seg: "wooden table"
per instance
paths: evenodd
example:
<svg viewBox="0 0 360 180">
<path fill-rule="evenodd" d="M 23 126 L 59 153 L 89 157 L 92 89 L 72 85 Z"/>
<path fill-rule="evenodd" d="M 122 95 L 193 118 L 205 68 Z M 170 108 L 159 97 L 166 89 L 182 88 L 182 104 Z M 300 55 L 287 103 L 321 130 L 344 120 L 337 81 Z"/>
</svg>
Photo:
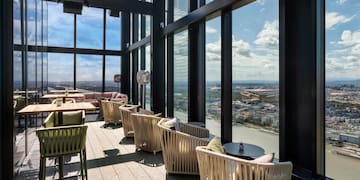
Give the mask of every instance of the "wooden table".
<svg viewBox="0 0 360 180">
<path fill-rule="evenodd" d="M 68 95 L 62 94 L 47 94 L 41 97 L 44 98 L 54 99 L 57 98 L 61 98 L 63 99 L 63 103 L 67 102 L 66 101 L 66 98 L 83 98 L 85 97 L 84 94 L 80 94 L 77 93 L 73 94 L 66 94 Z"/>
<path fill-rule="evenodd" d="M 238 157 L 243 159 L 252 160 L 263 155 L 264 155 L 264 149 L 258 146 L 252 144 L 244 143 L 243 142 L 244 150 L 242 151 L 240 151 L 240 143 L 227 143 L 222 146 L 224 147 L 226 154 L 227 154 Z"/>
<path fill-rule="evenodd" d="M 24 91 L 20 90 L 22 91 L 17 90 L 12 92 L 14 93 L 12 94 L 26 94 L 26 93 L 31 94 L 35 94 L 38 92 L 35 90 L 28 91 Z"/>
<path fill-rule="evenodd" d="M 96 110 L 96 108 L 93 104 L 86 102 L 82 102 L 84 103 L 65 103 L 60 106 L 58 106 L 55 104 L 36 104 L 28 105 L 19 111 L 17 112 L 19 113 L 27 115 L 32 114 L 36 114 L 44 112 L 58 112 L 59 125 L 63 124 L 63 112 L 67 111 L 86 110 L 91 111 Z M 63 176 L 62 171 L 63 173 L 63 158 L 61 157 L 59 158 L 60 164 L 60 180 Z M 25 154 L 27 155 L 28 152 L 27 147 L 27 126 L 25 126 Z M 24 123 L 27 124 L 27 122 Z"/>
</svg>

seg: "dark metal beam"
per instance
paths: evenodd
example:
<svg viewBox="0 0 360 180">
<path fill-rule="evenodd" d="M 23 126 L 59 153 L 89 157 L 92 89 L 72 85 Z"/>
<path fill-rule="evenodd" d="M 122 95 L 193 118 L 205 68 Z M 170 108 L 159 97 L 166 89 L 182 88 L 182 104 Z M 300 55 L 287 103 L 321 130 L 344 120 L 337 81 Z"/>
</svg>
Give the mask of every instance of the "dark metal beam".
<svg viewBox="0 0 360 180">
<path fill-rule="evenodd" d="M 130 93 L 130 56 L 129 52 L 124 52 L 126 53 L 122 54 L 121 65 L 121 93 L 127 94 L 129 97 Z M 130 14 L 128 13 L 122 13 L 121 18 L 121 38 L 121 48 L 123 49 L 127 49 L 129 45 L 130 41 Z"/>
<path fill-rule="evenodd" d="M 87 0 L 85 5 L 90 7 L 108 9 L 115 9 L 124 12 L 131 13 L 135 13 L 151 15 L 153 14 L 153 3 L 143 1 L 131 0 Z M 48 0 L 46 1 L 58 2 L 62 2 L 65 0 Z"/>
<path fill-rule="evenodd" d="M 1 179 L 14 179 L 13 175 L 14 171 L 13 169 L 14 165 L 13 158 L 14 141 L 14 137 L 13 130 L 14 132 L 13 109 L 13 0 L 2 0 L 0 3 L 0 43 L 0 88 L 0 132 L 0 175 Z"/>
<path fill-rule="evenodd" d="M 151 55 L 152 53 L 151 63 L 152 75 L 151 80 L 152 84 L 151 88 L 152 110 L 156 113 L 160 113 L 165 114 L 165 39 L 162 35 L 162 30 L 161 23 L 165 23 L 165 4 L 164 0 L 155 0 L 154 3 L 154 8 L 155 6 L 154 13 L 152 20 L 151 31 Z"/>
<path fill-rule="evenodd" d="M 138 50 L 137 48 L 131 51 L 132 57 L 132 97 L 132 101 L 134 104 L 138 104 L 139 102 L 138 96 L 139 94 L 139 90 L 137 80 L 137 75 L 136 77 L 139 68 L 138 67 L 139 58 L 138 54 Z M 132 39 L 133 43 L 136 42 L 138 42 L 139 36 L 139 15 L 137 14 L 132 14 Z"/>
<path fill-rule="evenodd" d="M 104 55 L 102 55 L 102 92 L 105 92 L 105 84 L 106 68 L 106 56 Z M 106 9 L 104 9 L 103 12 L 103 50 L 106 50 Z"/>
<path fill-rule="evenodd" d="M 188 34 L 188 38 L 189 44 L 188 48 L 189 56 L 189 101 L 188 105 L 189 109 L 188 113 L 189 121 L 194 121 L 201 122 L 205 123 L 205 90 L 206 86 L 205 79 L 205 25 L 204 21 L 200 21 L 200 22 L 189 25 Z M 200 6 L 205 4 L 204 0 L 199 1 L 189 1 L 190 5 L 190 11 L 193 11 L 199 8 Z"/>
<path fill-rule="evenodd" d="M 254 1 L 256 0 L 215 0 L 193 11 L 187 15 L 182 18 L 181 18 L 173 23 L 170 24 L 164 28 L 163 34 L 166 35 L 170 33 L 186 27 L 187 26 L 191 24 L 207 18 L 207 17 L 211 15 L 214 17 L 222 15 L 219 13 L 221 12 L 226 8 L 230 9 L 230 10 L 238 8 Z M 218 13 L 215 15 L 212 14 Z"/>
<path fill-rule="evenodd" d="M 73 74 L 73 89 L 76 89 L 77 85 L 76 80 L 77 80 L 76 76 L 77 70 L 77 54 L 75 51 L 73 55 L 74 57 L 74 62 L 73 69 L 74 67 Z M 76 41 L 77 37 L 77 16 L 78 15 L 74 14 L 74 40 L 73 38 L 74 44 L 74 50 L 77 49 L 77 42 L 76 44 L 77 40 Z"/>
<path fill-rule="evenodd" d="M 132 44 L 128 49 L 128 51 L 132 51 L 137 49 L 141 47 L 145 47 L 145 45 L 149 44 L 151 40 L 151 38 L 152 37 L 148 36 L 143 38 L 139 41 L 137 41 Z"/>
<path fill-rule="evenodd" d="M 167 33 L 167 117 L 173 117 L 174 115 L 174 35 L 173 33 L 169 33 L 168 35 Z M 168 7 L 167 22 L 168 24 L 173 23 L 174 19 L 174 4 L 173 0 L 169 0 L 168 3 Z"/>
<path fill-rule="evenodd" d="M 228 11 L 223 11 L 221 18 L 221 139 L 223 143 L 232 142 L 232 16 L 231 9 Z"/>
<path fill-rule="evenodd" d="M 324 175 L 325 171 L 324 155 L 325 151 L 324 144 L 324 118 L 325 68 L 324 48 L 325 46 L 325 0 L 319 0 L 315 1 L 311 0 L 296 1 L 288 0 L 279 0 L 280 12 L 279 26 L 280 38 L 280 90 L 279 94 L 280 120 L 280 161 L 290 161 L 294 164 L 295 172 L 302 172 L 301 176 L 308 175 L 309 179 L 313 179 L 318 175 Z"/>
<path fill-rule="evenodd" d="M 39 52 L 59 53 L 72 53 L 81 54 L 100 55 L 105 55 L 122 56 L 124 53 L 124 51 L 110 50 L 93 49 L 79 48 L 71 48 L 63 47 L 45 46 L 41 46 L 29 45 L 28 47 L 28 51 Z M 15 44 L 14 46 L 14 50 L 20 51 L 24 49 L 26 47 L 20 46 L 22 45 Z"/>
<path fill-rule="evenodd" d="M 145 49 L 146 45 L 145 47 L 144 45 L 140 47 L 140 70 L 145 70 L 146 62 L 146 53 Z M 141 39 L 143 39 L 145 38 L 146 28 L 146 19 L 145 15 L 141 15 L 141 19 L 140 32 Z M 146 98 L 146 91 L 143 98 L 143 93 L 140 93 L 140 98 L 143 99 L 144 97 L 144 104 L 142 104 L 142 106 L 145 110 L 146 106 L 146 101 L 145 96 Z M 143 92 L 144 88 L 142 85 L 140 88 L 140 92 Z M 151 39 L 149 35 L 149 44 Z"/>
</svg>

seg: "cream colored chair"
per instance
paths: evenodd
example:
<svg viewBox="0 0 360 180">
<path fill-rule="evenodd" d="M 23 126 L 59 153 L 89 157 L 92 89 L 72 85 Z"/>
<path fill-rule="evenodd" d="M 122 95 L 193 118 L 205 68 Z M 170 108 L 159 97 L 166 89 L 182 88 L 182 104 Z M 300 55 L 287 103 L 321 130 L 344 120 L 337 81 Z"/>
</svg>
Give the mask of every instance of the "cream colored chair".
<svg viewBox="0 0 360 180">
<path fill-rule="evenodd" d="M 113 123 L 111 124 L 116 124 L 121 123 L 121 117 L 119 107 L 125 104 L 125 103 L 121 101 L 117 102 L 109 101 L 102 100 L 100 104 L 102 109 L 103 113 L 104 120 L 106 124 Z"/>
<path fill-rule="evenodd" d="M 121 119 L 122 120 L 122 124 L 124 132 L 124 136 L 127 137 L 134 137 L 133 123 L 131 119 L 131 114 L 135 112 L 137 112 L 138 105 L 129 105 L 127 104 L 119 107 Z"/>
<path fill-rule="evenodd" d="M 162 114 L 153 115 L 149 115 L 137 113 L 134 113 L 130 116 L 132 116 L 133 127 L 134 131 L 134 141 L 136 148 L 136 150 L 140 149 L 141 150 L 155 153 L 161 151 L 160 132 L 159 128 L 156 124 L 160 121 L 161 117 L 158 117 Z"/>
<path fill-rule="evenodd" d="M 195 150 L 196 146 L 204 146 L 208 144 L 209 130 L 194 125 L 182 123 L 179 124 L 180 128 L 180 131 L 173 130 L 167 127 L 163 123 L 169 120 L 164 118 L 157 124 L 160 129 L 161 143 L 163 156 L 166 172 L 172 174 L 199 174 L 197 159 Z"/>
<path fill-rule="evenodd" d="M 198 146 L 196 150 L 201 180 L 253 180 L 290 180 L 292 172 L 292 162 L 270 163 L 261 163 L 242 159 L 208 150 L 205 146 Z"/>
</svg>

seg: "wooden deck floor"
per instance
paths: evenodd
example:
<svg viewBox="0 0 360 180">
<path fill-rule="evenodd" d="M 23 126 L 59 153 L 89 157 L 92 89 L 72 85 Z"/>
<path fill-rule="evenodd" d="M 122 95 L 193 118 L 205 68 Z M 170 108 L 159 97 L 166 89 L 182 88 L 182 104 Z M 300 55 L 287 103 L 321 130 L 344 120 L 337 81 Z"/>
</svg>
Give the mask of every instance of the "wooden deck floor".
<svg viewBox="0 0 360 180">
<path fill-rule="evenodd" d="M 184 179 L 199 179 L 199 176 L 167 175 L 164 166 L 161 152 L 154 155 L 152 153 L 142 152 L 136 152 L 135 147 L 133 143 L 133 139 L 124 138 L 122 126 L 112 126 L 104 127 L 104 122 L 102 121 L 85 123 L 89 126 L 87 133 L 87 142 L 86 146 L 87 150 L 88 178 L 93 180 L 110 179 L 114 179 L 129 180 L 133 179 L 150 180 L 156 180 L 167 179 L 171 180 Z M 36 141 L 31 147 L 29 155 L 25 158 L 24 162 L 19 171 L 15 179 L 38 179 L 39 165 L 39 159 L 40 155 L 39 150 L 39 143 Z M 70 179 L 77 179 L 80 172 L 79 156 L 65 157 L 64 176 Z M 58 179 L 58 172 L 57 167 L 54 166 L 54 159 L 47 159 L 47 166 L 46 179 Z M 35 136 L 33 132 L 29 138 L 34 138 Z"/>
</svg>

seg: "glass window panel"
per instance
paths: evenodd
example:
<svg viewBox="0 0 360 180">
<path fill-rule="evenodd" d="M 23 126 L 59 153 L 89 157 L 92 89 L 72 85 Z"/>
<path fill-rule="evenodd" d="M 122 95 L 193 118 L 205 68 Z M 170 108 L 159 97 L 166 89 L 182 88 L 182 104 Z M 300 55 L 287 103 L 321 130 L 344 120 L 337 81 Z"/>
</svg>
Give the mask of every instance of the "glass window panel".
<svg viewBox="0 0 360 180">
<path fill-rule="evenodd" d="M 35 9 L 36 5 L 36 1 L 34 0 L 27 0 L 27 35 L 27 40 L 29 45 L 35 45 L 36 41 L 35 39 L 36 37 L 36 13 Z"/>
<path fill-rule="evenodd" d="M 219 17 L 206 22 L 206 64 L 206 124 L 206 128 L 210 130 L 211 134 L 213 134 L 220 137 L 221 133 L 221 27 L 221 18 Z"/>
<path fill-rule="evenodd" d="M 174 116 L 178 118 L 183 122 L 187 122 L 188 118 L 188 32 L 189 31 L 185 30 L 174 35 L 174 91 Z"/>
<path fill-rule="evenodd" d="M 106 60 L 105 75 L 105 91 L 113 91 L 120 92 L 120 87 L 121 83 L 115 83 L 114 80 L 114 75 L 117 74 L 121 74 L 121 57 L 119 56 L 106 56 Z"/>
<path fill-rule="evenodd" d="M 179 19 L 188 14 L 189 8 L 189 1 L 187 0 L 174 0 L 174 21 L 178 20 Z"/>
<path fill-rule="evenodd" d="M 77 82 L 77 88 L 83 90 L 101 92 L 102 90 L 102 56 L 100 55 L 77 55 L 77 70 L 76 74 Z"/>
<path fill-rule="evenodd" d="M 36 88 L 36 54 L 33 52 L 27 52 L 27 88 L 30 90 L 35 90 Z"/>
<path fill-rule="evenodd" d="M 51 46 L 70 47 L 74 47 L 74 15 L 72 14 L 67 13 L 63 13 L 63 7 L 62 3 L 60 3 L 48 2 L 48 12 L 50 12 L 48 15 L 48 24 L 47 22 L 48 30 L 48 45 Z"/>
<path fill-rule="evenodd" d="M 49 90 L 54 89 L 62 89 L 67 88 L 72 89 L 74 84 L 73 82 L 74 78 L 74 56 L 73 54 L 53 53 L 48 53 L 48 59 L 47 64 L 48 68 L 48 76 L 47 74 L 48 80 L 48 86 Z"/>
<path fill-rule="evenodd" d="M 21 51 L 14 51 L 13 58 L 13 78 L 14 82 L 13 87 L 14 85 L 14 90 L 21 90 L 22 88 L 22 55 Z"/>
<path fill-rule="evenodd" d="M 120 50 L 121 48 L 121 29 L 121 17 L 113 17 L 109 15 L 110 11 L 108 10 L 106 14 L 106 49 L 116 50 Z"/>
<path fill-rule="evenodd" d="M 14 44 L 21 44 L 21 13 L 20 4 L 20 0 L 14 0 L 13 3 L 13 30 Z"/>
<path fill-rule="evenodd" d="M 325 137 L 326 141 L 325 152 L 325 168 L 326 176 L 335 179 L 342 179 L 353 180 L 358 179 L 358 175 L 360 170 L 360 161 L 359 157 L 360 151 L 360 82 L 359 78 L 360 76 L 360 20 L 359 13 L 360 1 L 355 0 L 337 1 L 326 0 L 326 12 L 325 21 L 326 27 L 325 36 L 325 47 L 326 51 L 325 58 L 326 75 L 325 110 Z"/>
<path fill-rule="evenodd" d="M 93 8 L 83 7 L 82 14 L 83 15 L 77 15 L 77 37 L 76 41 L 77 43 L 77 47 L 82 48 L 102 49 L 103 47 L 103 9 Z"/>
<path fill-rule="evenodd" d="M 279 97 L 278 93 L 279 89 L 279 66 L 279 40 L 278 1 L 264 1 L 252 3 L 237 10 L 233 11 L 233 40 L 232 44 L 233 70 L 233 123 L 232 138 L 234 142 L 244 142 L 254 144 L 263 148 L 266 153 L 270 153 L 275 152 L 275 157 L 279 159 Z"/>
<path fill-rule="evenodd" d="M 150 104 L 151 102 L 151 89 L 150 89 L 152 84 L 151 80 L 146 86 L 145 91 L 145 99 L 146 109 L 150 110 L 151 108 Z M 146 55 L 145 56 L 145 71 L 151 72 L 151 58 L 150 47 L 148 44 L 145 48 Z"/>
</svg>

